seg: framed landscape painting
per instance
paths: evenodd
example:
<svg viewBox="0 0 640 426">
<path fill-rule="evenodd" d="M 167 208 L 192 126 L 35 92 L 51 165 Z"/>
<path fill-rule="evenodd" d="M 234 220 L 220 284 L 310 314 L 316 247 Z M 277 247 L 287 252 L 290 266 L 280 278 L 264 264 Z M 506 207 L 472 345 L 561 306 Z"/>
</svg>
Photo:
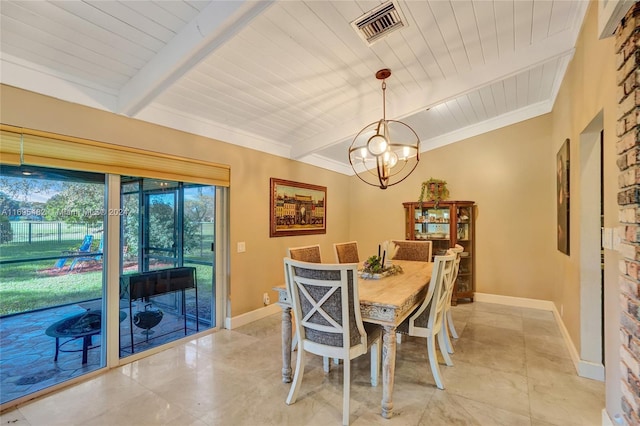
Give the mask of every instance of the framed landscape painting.
<svg viewBox="0 0 640 426">
<path fill-rule="evenodd" d="M 557 171 L 557 195 L 556 199 L 557 205 L 557 246 L 558 250 L 568 255 L 570 254 L 570 228 L 569 189 L 570 187 L 569 182 L 570 160 L 569 156 L 570 152 L 569 143 L 569 139 L 566 139 L 557 154 L 557 161 L 556 165 Z"/>
<path fill-rule="evenodd" d="M 326 234 L 326 200 L 327 192 L 326 187 L 274 178 L 270 178 L 270 237 L 317 234 Z"/>
</svg>

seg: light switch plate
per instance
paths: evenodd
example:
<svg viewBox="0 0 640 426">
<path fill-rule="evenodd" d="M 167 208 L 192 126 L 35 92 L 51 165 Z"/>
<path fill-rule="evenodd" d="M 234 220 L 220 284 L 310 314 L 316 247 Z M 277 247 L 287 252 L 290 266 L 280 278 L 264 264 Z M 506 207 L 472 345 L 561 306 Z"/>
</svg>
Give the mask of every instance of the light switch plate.
<svg viewBox="0 0 640 426">
<path fill-rule="evenodd" d="M 245 242 L 238 242 L 237 245 L 237 252 L 240 253 L 245 252 L 246 250 L 246 246 Z"/>
<path fill-rule="evenodd" d="M 602 228 L 602 247 L 605 249 L 613 249 L 613 230 L 612 228 L 608 228 L 604 227 L 606 228 Z"/>
</svg>

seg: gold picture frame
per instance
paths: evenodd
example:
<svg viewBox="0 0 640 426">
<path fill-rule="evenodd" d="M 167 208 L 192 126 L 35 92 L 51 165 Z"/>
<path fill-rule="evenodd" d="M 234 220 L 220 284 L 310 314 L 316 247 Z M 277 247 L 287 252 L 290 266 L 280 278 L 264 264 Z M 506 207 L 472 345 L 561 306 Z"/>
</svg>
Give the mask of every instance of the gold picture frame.
<svg viewBox="0 0 640 426">
<path fill-rule="evenodd" d="M 275 178 L 270 178 L 270 237 L 293 236 L 298 235 L 321 234 L 326 233 L 326 206 L 327 188 L 323 186 L 297 182 Z"/>
</svg>

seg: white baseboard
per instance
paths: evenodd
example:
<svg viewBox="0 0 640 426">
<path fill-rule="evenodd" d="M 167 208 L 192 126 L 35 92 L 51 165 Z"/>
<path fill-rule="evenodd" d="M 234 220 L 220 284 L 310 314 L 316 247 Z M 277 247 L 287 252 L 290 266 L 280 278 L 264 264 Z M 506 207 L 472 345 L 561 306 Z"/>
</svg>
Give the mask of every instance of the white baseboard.
<svg viewBox="0 0 640 426">
<path fill-rule="evenodd" d="M 578 366 L 578 375 L 582 377 L 588 378 L 604 382 L 605 380 L 605 369 L 603 364 L 582 360 L 580 360 Z"/>
<path fill-rule="evenodd" d="M 600 381 L 604 381 L 605 377 L 605 370 L 603 365 L 580 359 L 579 353 L 572 341 L 560 314 L 554 305 L 552 303 L 554 316 L 558 324 L 572 361 L 579 376 Z"/>
<path fill-rule="evenodd" d="M 237 316 L 225 319 L 225 329 L 233 329 L 241 326 L 277 313 L 283 310 L 276 304 L 272 304 Z"/>
<path fill-rule="evenodd" d="M 545 300 L 524 298 L 481 293 L 474 293 L 474 300 L 481 302 L 492 303 L 512 306 L 529 308 L 550 311 L 554 311 L 554 306 L 553 302 Z"/>
<path fill-rule="evenodd" d="M 568 331 L 554 303 L 546 300 L 522 298 L 482 293 L 474 293 L 474 300 L 481 302 L 492 303 L 520 307 L 552 311 L 560 329 L 563 339 L 568 350 L 576 371 L 579 376 L 595 380 L 604 381 L 604 365 L 598 364 L 580 359 L 579 354 L 571 339 Z"/>
</svg>

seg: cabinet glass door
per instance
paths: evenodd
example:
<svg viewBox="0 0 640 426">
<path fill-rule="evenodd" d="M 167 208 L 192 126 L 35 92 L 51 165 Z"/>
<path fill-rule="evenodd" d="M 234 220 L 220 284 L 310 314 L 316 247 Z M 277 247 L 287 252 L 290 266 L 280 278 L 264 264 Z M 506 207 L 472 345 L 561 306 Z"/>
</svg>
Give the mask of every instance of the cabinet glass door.
<svg viewBox="0 0 640 426">
<path fill-rule="evenodd" d="M 473 260 L 472 252 L 473 248 L 472 241 L 472 217 L 473 211 L 471 207 L 458 207 L 456 212 L 457 222 L 457 228 L 456 243 L 465 249 L 462 253 L 456 286 L 456 292 L 460 294 L 465 293 L 472 292 L 472 276 Z"/>
<path fill-rule="evenodd" d="M 451 221 L 449 208 L 440 208 L 427 207 L 416 210 L 415 225 L 415 240 L 428 240 L 432 241 L 432 251 L 433 255 L 441 255 L 445 254 L 446 250 L 450 248 L 450 223 Z"/>
</svg>

